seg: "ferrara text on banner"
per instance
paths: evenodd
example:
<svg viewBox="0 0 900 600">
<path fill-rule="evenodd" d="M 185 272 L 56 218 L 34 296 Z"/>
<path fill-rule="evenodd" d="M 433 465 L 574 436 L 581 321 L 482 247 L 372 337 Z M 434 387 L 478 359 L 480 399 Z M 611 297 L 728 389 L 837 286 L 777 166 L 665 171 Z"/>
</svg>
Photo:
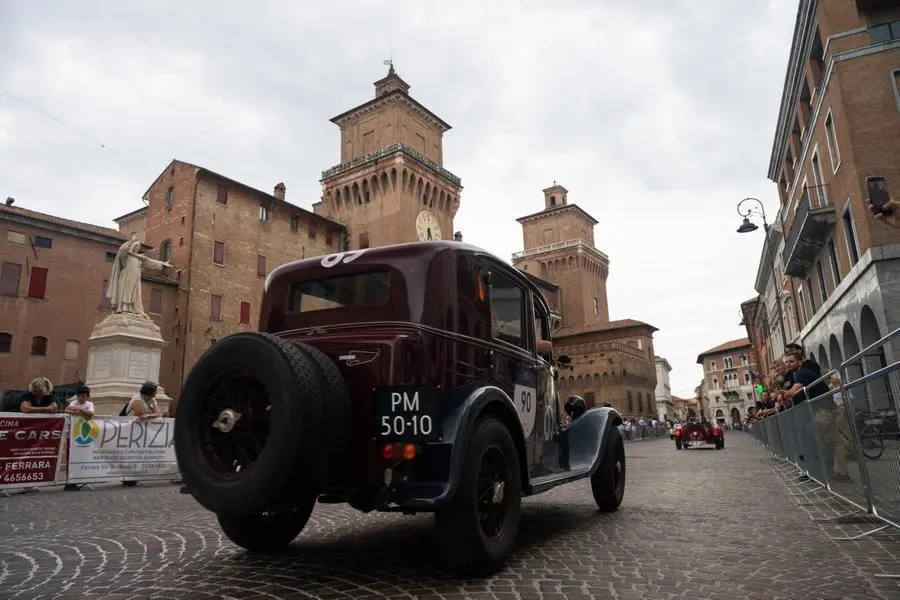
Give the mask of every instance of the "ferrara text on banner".
<svg viewBox="0 0 900 600">
<path fill-rule="evenodd" d="M 57 485 L 65 482 L 64 444 L 67 419 L 63 416 L 53 416 L 11 413 L 0 413 L 0 489 L 37 487 Z"/>
</svg>

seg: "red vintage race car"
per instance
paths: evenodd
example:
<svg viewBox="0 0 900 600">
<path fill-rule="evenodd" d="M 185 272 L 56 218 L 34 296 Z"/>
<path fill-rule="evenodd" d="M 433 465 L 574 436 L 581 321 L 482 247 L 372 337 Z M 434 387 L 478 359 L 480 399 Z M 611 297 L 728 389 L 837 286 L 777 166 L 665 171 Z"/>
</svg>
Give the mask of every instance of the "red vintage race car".
<svg viewBox="0 0 900 600">
<path fill-rule="evenodd" d="M 718 450 L 724 448 L 724 430 L 719 426 L 709 423 L 692 422 L 681 425 L 675 425 L 675 441 L 676 449 L 686 449 L 692 447 L 699 447 L 711 444 Z"/>
</svg>

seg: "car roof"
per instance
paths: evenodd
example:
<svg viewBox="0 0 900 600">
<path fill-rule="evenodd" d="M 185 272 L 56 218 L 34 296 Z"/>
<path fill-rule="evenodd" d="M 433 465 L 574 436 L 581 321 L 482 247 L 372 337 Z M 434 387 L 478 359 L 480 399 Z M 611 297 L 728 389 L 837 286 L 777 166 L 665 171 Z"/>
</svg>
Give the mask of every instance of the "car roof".
<svg viewBox="0 0 900 600">
<path fill-rule="evenodd" d="M 377 264 L 399 263 L 414 260 L 432 261 L 436 257 L 447 252 L 458 253 L 467 253 L 483 257 L 490 261 L 493 267 L 501 269 L 505 275 L 513 279 L 532 293 L 542 305 L 545 311 L 550 310 L 539 288 L 519 270 L 488 251 L 468 243 L 446 240 L 403 243 L 335 253 L 296 260 L 283 264 L 272 270 L 267 279 L 265 289 L 274 278 L 293 272 L 301 271 L 312 267 L 319 268 L 327 258 L 345 254 L 362 253 L 353 261 L 353 265 L 363 265 L 369 262 Z"/>
</svg>

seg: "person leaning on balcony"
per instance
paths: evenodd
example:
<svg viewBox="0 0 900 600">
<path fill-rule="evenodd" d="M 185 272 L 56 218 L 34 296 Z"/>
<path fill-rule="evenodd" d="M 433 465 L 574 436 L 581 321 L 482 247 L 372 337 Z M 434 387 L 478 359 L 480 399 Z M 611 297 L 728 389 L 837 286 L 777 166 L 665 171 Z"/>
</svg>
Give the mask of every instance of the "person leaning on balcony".
<svg viewBox="0 0 900 600">
<path fill-rule="evenodd" d="M 889 196 L 888 202 L 883 206 L 882 211 L 887 210 L 888 214 L 881 212 L 877 212 L 874 206 L 868 198 L 866 200 L 866 206 L 873 214 L 874 219 L 885 224 L 895 228 L 900 228 L 900 201 L 895 200 Z"/>
<path fill-rule="evenodd" d="M 55 400 L 51 394 L 53 390 L 53 384 L 45 377 L 38 377 L 30 382 L 29 390 L 22 395 L 20 401 L 20 412 L 25 413 L 57 413 L 59 408 Z"/>
</svg>

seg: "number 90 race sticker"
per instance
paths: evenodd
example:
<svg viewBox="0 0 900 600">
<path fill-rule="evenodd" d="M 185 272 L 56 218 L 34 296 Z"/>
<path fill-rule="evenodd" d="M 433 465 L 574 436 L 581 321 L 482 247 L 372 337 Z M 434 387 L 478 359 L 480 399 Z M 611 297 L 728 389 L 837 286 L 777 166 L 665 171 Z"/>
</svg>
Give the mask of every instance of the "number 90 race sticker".
<svg viewBox="0 0 900 600">
<path fill-rule="evenodd" d="M 537 407 L 537 398 L 535 380 L 535 374 L 529 371 L 522 371 L 517 376 L 512 400 L 522 424 L 524 437 L 527 439 L 533 432 Z"/>
</svg>

